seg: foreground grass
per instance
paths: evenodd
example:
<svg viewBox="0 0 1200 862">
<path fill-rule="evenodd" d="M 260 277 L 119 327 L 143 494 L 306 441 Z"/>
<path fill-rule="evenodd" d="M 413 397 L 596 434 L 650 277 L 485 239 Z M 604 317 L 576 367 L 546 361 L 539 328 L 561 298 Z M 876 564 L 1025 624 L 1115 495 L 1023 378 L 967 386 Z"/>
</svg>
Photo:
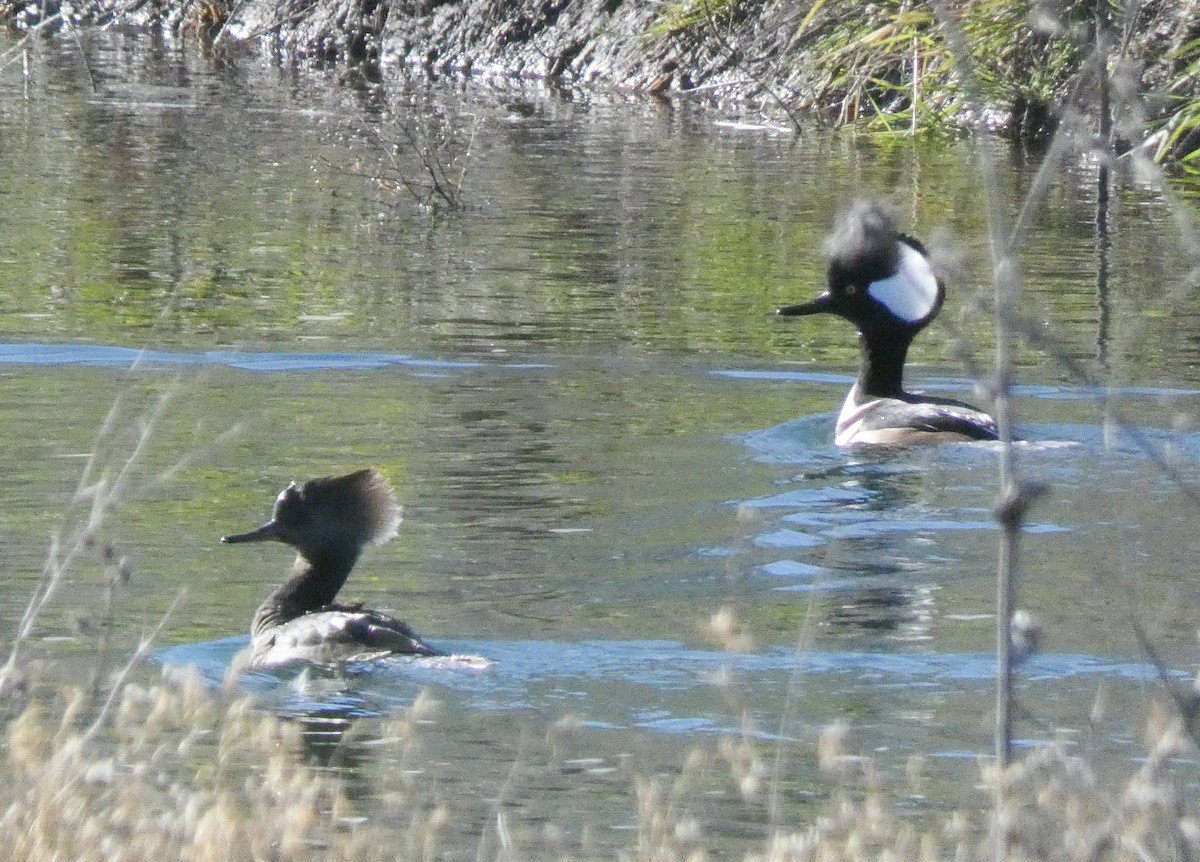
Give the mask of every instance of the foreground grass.
<svg viewBox="0 0 1200 862">
<path fill-rule="evenodd" d="M 344 772 L 315 766 L 304 756 L 298 727 L 259 710 L 231 687 L 216 692 L 202 686 L 194 674 L 148 686 L 125 684 L 103 733 L 88 736 L 85 695 L 69 691 L 53 702 L 34 701 L 5 720 L 3 738 L 6 780 L 0 790 L 0 859 L 245 860 L 488 858 L 580 858 L 559 848 L 513 845 L 444 848 L 441 832 L 456 817 L 455 802 L 435 799 L 426 781 L 414 780 L 426 766 L 413 758 L 422 734 L 437 706 L 421 695 L 407 712 L 388 721 L 371 750 L 378 763 L 359 767 L 388 776 L 369 804 L 347 793 Z M 981 791 L 1003 780 L 1009 802 L 1000 813 L 981 807 L 914 817 L 909 786 L 888 786 L 872 761 L 846 750 L 844 727 L 829 728 L 820 739 L 818 757 L 823 773 L 814 783 L 833 787 L 820 812 L 807 823 L 785 823 L 764 830 L 761 848 L 745 856 L 754 860 L 992 859 L 996 828 L 1007 830 L 1013 860 L 1192 859 L 1200 852 L 1200 821 L 1193 790 L 1172 774 L 1172 761 L 1191 746 L 1178 720 L 1163 710 L 1151 716 L 1145 761 L 1130 766 L 1122 782 L 1102 781 L 1087 760 L 1052 744 L 1029 752 L 1001 777 L 984 766 Z M 706 859 L 711 854 L 693 835 L 704 825 L 691 823 L 676 786 L 668 792 L 659 777 L 633 775 L 624 794 L 636 832 L 618 858 L 653 860 Z M 727 741 L 698 747 L 688 762 L 727 763 L 732 777 L 745 785 L 744 762 Z M 587 811 L 559 809 L 564 830 Z M 759 787 L 775 779 L 768 773 L 756 776 Z"/>
<path fill-rule="evenodd" d="M 63 859 L 180 859 L 203 860 L 326 858 L 363 860 L 420 857 L 423 853 L 405 853 L 404 828 L 393 823 L 381 834 L 377 826 L 357 819 L 337 777 L 303 763 L 297 727 L 256 710 L 247 698 L 205 689 L 192 674 L 182 684 L 126 685 L 107 733 L 90 739 L 80 726 L 85 698 L 77 692 L 54 704 L 32 703 L 5 727 L 5 755 L 8 780 L 0 794 L 0 828 L 10 838 L 0 850 L 0 858 L 16 860 Z M 394 745 L 404 745 L 421 710 L 419 705 L 389 727 Z M 422 837 L 436 834 L 436 823 L 423 823 L 414 808 L 409 823 Z"/>
</svg>

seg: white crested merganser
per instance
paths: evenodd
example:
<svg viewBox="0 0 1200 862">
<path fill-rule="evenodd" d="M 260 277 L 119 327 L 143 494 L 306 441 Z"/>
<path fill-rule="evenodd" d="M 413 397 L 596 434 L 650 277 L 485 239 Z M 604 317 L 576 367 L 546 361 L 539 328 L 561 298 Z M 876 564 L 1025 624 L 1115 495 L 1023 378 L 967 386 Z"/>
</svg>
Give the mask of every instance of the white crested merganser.
<svg viewBox="0 0 1200 862">
<path fill-rule="evenodd" d="M 913 339 L 941 310 L 946 288 L 935 274 L 922 243 L 898 231 L 890 215 L 876 202 L 863 202 L 853 206 L 827 244 L 830 257 L 826 291 L 810 302 L 778 308 L 775 314 L 789 316 L 832 313 L 852 322 L 859 332 L 861 359 L 859 374 L 844 403 L 836 423 L 835 444 L 842 447 L 863 444 L 900 444 L 998 439 L 997 423 L 990 415 L 964 402 L 904 391 L 902 380 L 906 354 Z"/>
<path fill-rule="evenodd" d="M 277 496 L 271 520 L 257 530 L 221 538 L 227 544 L 274 540 L 293 546 L 298 552 L 289 578 L 269 595 L 253 615 L 251 666 L 270 667 L 299 662 L 323 664 L 371 660 L 392 654 L 427 656 L 446 655 L 420 639 L 408 625 L 383 613 L 356 605 L 335 605 L 335 599 L 364 547 L 381 544 L 395 537 L 402 515 L 389 482 L 379 473 L 369 468 L 342 476 L 314 479 L 299 485 L 293 482 Z"/>
</svg>

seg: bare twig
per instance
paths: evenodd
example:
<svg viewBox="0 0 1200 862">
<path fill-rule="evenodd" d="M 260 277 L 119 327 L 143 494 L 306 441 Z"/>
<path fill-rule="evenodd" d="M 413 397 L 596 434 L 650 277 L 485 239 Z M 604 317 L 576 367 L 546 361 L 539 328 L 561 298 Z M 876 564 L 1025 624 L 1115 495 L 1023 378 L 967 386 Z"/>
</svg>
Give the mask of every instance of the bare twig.
<svg viewBox="0 0 1200 862">
<path fill-rule="evenodd" d="M 44 18 L 27 30 L 22 37 L 6 51 L 0 55 L 0 69 L 6 67 L 18 56 L 23 56 L 29 43 L 44 29 L 52 25 L 63 21 L 62 13 Z"/>
<path fill-rule="evenodd" d="M 456 180 L 450 177 L 450 165 L 456 160 L 452 153 L 448 161 L 443 158 L 443 151 L 450 146 L 453 133 L 449 121 L 442 118 L 440 128 L 431 132 L 427 119 L 418 123 L 402 122 L 397 123 L 404 144 L 401 148 L 396 141 L 387 138 L 376 126 L 369 126 L 366 131 L 386 156 L 392 173 L 391 180 L 397 183 L 422 207 L 434 207 L 436 201 L 441 201 L 445 208 L 456 211 L 464 209 L 463 187 L 475 138 L 475 125 L 472 125 L 465 152 L 456 158 L 462 163 Z M 412 178 L 400 163 L 397 153 L 401 150 L 417 157 L 426 179 L 424 183 Z M 374 180 L 382 179 L 377 175 L 367 175 Z"/>
<path fill-rule="evenodd" d="M 1012 616 L 1015 605 L 1019 538 L 1029 495 L 1021 492 L 1013 443 L 1014 415 L 1011 393 L 1013 318 L 1020 287 L 1018 264 L 1014 256 L 1013 240 L 1020 235 L 1015 226 L 1005 241 L 995 165 L 984 147 L 978 148 L 988 218 L 990 255 L 992 260 L 996 335 L 994 405 L 1000 440 L 999 459 L 1000 502 L 996 513 L 1002 533 L 997 562 L 996 605 L 996 710 L 994 750 L 996 774 L 994 803 L 995 859 L 1002 862 L 1010 856 L 1010 832 L 1001 817 L 1007 802 L 1005 774 L 1011 755 L 1013 694 Z M 967 101 L 974 109 L 974 116 L 982 117 L 980 91 L 971 62 L 964 33 L 948 10 L 939 2 L 934 6 L 952 50 L 961 65 Z M 1026 199 L 1026 211 L 1034 196 Z M 1023 215 L 1018 225 L 1028 217 Z"/>
</svg>

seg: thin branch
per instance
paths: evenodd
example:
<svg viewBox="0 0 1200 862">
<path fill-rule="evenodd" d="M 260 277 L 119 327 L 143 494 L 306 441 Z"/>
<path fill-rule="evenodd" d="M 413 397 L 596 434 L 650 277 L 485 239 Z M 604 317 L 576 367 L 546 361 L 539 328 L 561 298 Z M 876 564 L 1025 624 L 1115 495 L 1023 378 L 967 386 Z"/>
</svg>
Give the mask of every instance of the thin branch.
<svg viewBox="0 0 1200 862">
<path fill-rule="evenodd" d="M 108 696 L 95 719 L 83 736 L 84 741 L 92 739 L 101 728 L 117 698 L 124 689 L 125 684 L 134 667 L 142 661 L 149 652 L 152 645 L 170 618 L 175 609 L 186 595 L 186 589 L 181 589 L 154 629 L 140 640 L 138 648 L 123 668 L 110 688 Z"/>
<path fill-rule="evenodd" d="M 132 470 L 141 463 L 154 431 L 181 384 L 178 378 L 158 399 L 150 415 L 138 421 L 139 433 L 132 452 L 126 456 L 115 478 L 95 476 L 102 468 L 102 458 L 115 432 L 130 396 L 130 388 L 125 389 L 115 398 L 96 435 L 76 489 L 66 508 L 62 525 L 51 537 L 40 581 L 23 614 L 0 674 L 0 689 L 11 676 L 40 615 L 65 579 L 67 573 L 80 557 L 94 548 L 95 536 L 110 515 L 117 511 L 121 502 L 138 498 L 169 481 L 203 454 L 222 444 L 239 431 L 236 425 L 225 431 L 207 445 L 186 454 L 143 484 L 132 487 Z M 90 501 L 90 509 L 82 524 L 70 526 L 71 514 L 83 501 Z M 131 367 L 129 374 L 140 365 L 140 357 Z"/>
<path fill-rule="evenodd" d="M 62 12 L 43 19 L 28 29 L 18 41 L 0 56 L 0 70 L 14 61 L 15 57 L 24 53 L 27 44 L 44 29 L 55 23 L 62 21 Z"/>
</svg>

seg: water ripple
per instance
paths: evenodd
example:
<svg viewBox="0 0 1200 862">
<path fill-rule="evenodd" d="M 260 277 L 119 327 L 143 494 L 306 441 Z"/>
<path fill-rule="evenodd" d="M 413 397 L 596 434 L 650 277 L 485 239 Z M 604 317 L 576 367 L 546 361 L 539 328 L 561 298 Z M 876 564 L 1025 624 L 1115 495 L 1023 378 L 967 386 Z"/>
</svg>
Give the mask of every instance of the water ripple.
<svg viewBox="0 0 1200 862">
<path fill-rule="evenodd" d="M 406 657 L 348 667 L 336 675 L 294 669 L 275 672 L 246 672 L 241 684 L 268 704 L 288 713 L 340 712 L 351 715 L 385 714 L 407 706 L 421 689 L 430 686 L 457 693 L 475 710 L 539 709 L 560 701 L 566 691 L 578 708 L 629 710 L 628 716 L 596 715 L 597 719 L 671 733 L 695 729 L 696 716 L 681 714 L 675 696 L 710 688 L 713 680 L 729 670 L 768 686 L 796 675 L 840 675 L 844 680 L 838 688 L 860 686 L 951 690 L 965 683 L 992 684 L 996 661 L 990 653 L 892 653 L 861 651 L 798 651 L 781 647 L 750 655 L 693 649 L 672 641 L 590 641 L 575 643 L 539 641 L 438 642 L 452 651 L 489 656 L 496 663 L 482 671 L 455 670 Z M 1146 663 L 1085 654 L 1039 654 L 1024 665 L 1024 678 L 1032 683 L 1103 676 L 1141 682 L 1157 679 L 1157 669 Z M 196 666 L 204 682 L 218 687 L 235 655 L 247 645 L 247 637 L 182 645 L 161 650 L 154 660 L 164 667 Z M 635 687 L 638 695 L 613 698 L 613 685 Z"/>
<path fill-rule="evenodd" d="M 136 366 L 157 368 L 220 365 L 239 370 L 264 373 L 335 370 L 370 370 L 397 367 L 436 372 L 466 370 L 490 367 L 478 361 L 424 359 L 402 354 L 354 353 L 288 353 L 217 350 L 194 353 L 185 353 L 123 347 L 114 345 L 29 343 L 25 344 L 0 344 L 0 364 L 39 366 L 72 365 L 129 369 Z M 501 364 L 501 368 L 546 368 L 540 364 Z"/>
</svg>

